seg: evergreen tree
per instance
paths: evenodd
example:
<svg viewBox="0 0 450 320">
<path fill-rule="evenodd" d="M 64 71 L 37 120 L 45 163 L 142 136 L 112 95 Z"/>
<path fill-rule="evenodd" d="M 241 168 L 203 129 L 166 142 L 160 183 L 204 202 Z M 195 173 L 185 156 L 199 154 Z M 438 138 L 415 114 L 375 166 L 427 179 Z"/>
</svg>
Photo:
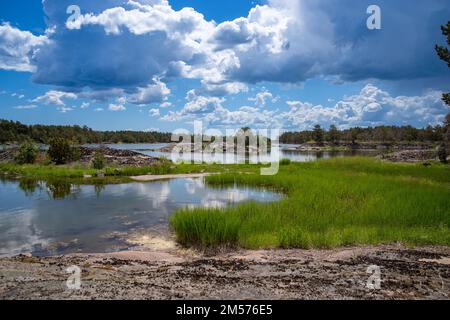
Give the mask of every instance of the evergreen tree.
<svg viewBox="0 0 450 320">
<path fill-rule="evenodd" d="M 120 131 L 115 132 L 109 131 L 95 131 L 87 127 L 73 126 L 59 126 L 33 125 L 29 126 L 16 122 L 4 120 L 0 120 L 0 144 L 10 142 L 23 142 L 29 140 L 40 143 L 49 144 L 54 137 L 61 137 L 80 144 L 89 143 L 113 143 L 117 142 L 132 143 L 167 143 L 171 142 L 171 133 Z"/>
<path fill-rule="evenodd" d="M 444 143 L 442 143 L 438 148 L 437 155 L 438 153 L 438 157 L 441 162 L 446 164 L 448 162 L 447 159 L 448 156 L 446 144 Z"/>
<path fill-rule="evenodd" d="M 444 138 L 447 143 L 450 143 L 450 113 L 448 114 L 447 115 L 444 124 L 444 130 L 443 128 L 444 134 Z"/>
<path fill-rule="evenodd" d="M 320 125 L 316 125 L 314 128 L 314 133 L 313 137 L 315 142 L 319 144 L 323 144 L 324 140 L 324 133 Z"/>
<path fill-rule="evenodd" d="M 440 58 L 447 63 L 447 64 L 450 69 L 450 51 L 447 47 L 436 45 L 436 51 Z M 441 27 L 443 35 L 447 37 L 447 45 L 449 45 L 450 47 L 450 20 L 447 24 Z M 448 105 L 450 105 L 450 93 L 444 93 L 443 98 L 444 102 Z"/>
<path fill-rule="evenodd" d="M 335 145 L 339 143 L 340 138 L 340 134 L 336 126 L 335 125 L 331 125 L 329 131 L 329 141 L 333 144 Z"/>
</svg>

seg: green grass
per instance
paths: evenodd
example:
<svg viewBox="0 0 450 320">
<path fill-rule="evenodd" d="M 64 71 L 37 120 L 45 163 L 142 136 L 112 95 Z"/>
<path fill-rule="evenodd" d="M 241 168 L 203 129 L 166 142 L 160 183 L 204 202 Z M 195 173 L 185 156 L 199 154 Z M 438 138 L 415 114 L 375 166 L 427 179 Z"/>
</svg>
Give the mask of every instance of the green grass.
<svg viewBox="0 0 450 320">
<path fill-rule="evenodd" d="M 129 177 L 143 175 L 154 175 L 177 174 L 191 173 L 212 172 L 216 173 L 237 172 L 257 172 L 261 166 L 247 164 L 237 165 L 207 164 L 174 164 L 170 162 L 165 162 L 157 166 L 139 167 L 122 166 L 118 167 L 106 167 L 102 170 L 96 170 L 89 166 L 80 164 L 64 165 L 57 165 L 31 164 L 22 165 L 14 163 L 0 163 L 0 176 L 9 179 L 22 179 L 52 181 L 56 180 L 74 183 L 90 184 L 107 183 L 124 183 L 132 181 Z M 95 178 L 96 174 L 103 171 L 105 178 Z M 92 176 L 92 178 L 83 178 L 87 175 Z"/>
<path fill-rule="evenodd" d="M 185 245 L 207 248 L 225 246 L 251 248 L 324 248 L 340 246 L 401 242 L 408 245 L 420 245 L 435 244 L 450 245 L 450 167 L 434 163 L 429 168 L 419 164 L 395 164 L 368 158 L 339 158 L 307 163 L 293 163 L 282 159 L 279 174 L 275 176 L 259 176 L 259 165 L 182 164 L 176 165 L 168 163 L 153 167 L 108 167 L 104 169 L 106 177 L 85 179 L 83 175 L 94 175 L 99 171 L 82 165 L 71 165 L 67 166 L 0 164 L 0 174 L 5 177 L 19 179 L 32 188 L 35 180 L 53 181 L 56 189 L 64 191 L 64 183 L 100 184 L 129 182 L 133 175 L 213 172 L 222 174 L 206 177 L 210 185 L 219 187 L 237 183 L 242 186 L 262 187 L 281 192 L 286 195 L 281 201 L 270 203 L 250 202 L 222 209 L 207 209 L 179 210 L 171 217 L 170 222 L 179 242 Z"/>
<path fill-rule="evenodd" d="M 105 180 L 117 180 L 121 177 L 126 178 L 131 176 L 151 174 L 166 174 L 170 173 L 174 170 L 167 164 L 157 166 L 141 167 L 106 167 L 102 170 L 98 170 L 82 165 L 63 165 L 59 166 L 55 165 L 22 165 L 11 163 L 0 163 L 0 172 L 5 176 L 13 178 L 24 178 L 44 180 L 53 179 L 71 179 L 75 180 L 82 179 L 86 175 L 94 176 L 99 172 L 103 172 L 106 176 Z M 126 179 L 121 180 L 126 181 Z"/>
<path fill-rule="evenodd" d="M 280 173 L 275 176 L 261 176 L 257 174 L 226 174 L 210 176 L 206 179 L 210 185 L 221 186 L 234 184 L 257 187 L 264 187 L 283 192 L 287 195 L 283 200 L 273 203 L 260 203 L 252 202 L 221 209 L 185 209 L 177 211 L 171 218 L 170 222 L 179 242 L 185 245 L 205 248 L 226 246 L 249 248 L 327 248 L 339 246 L 377 244 L 400 242 L 409 245 L 450 245 L 450 167 L 434 164 L 430 167 L 419 165 L 387 163 L 368 158 L 343 158 L 326 160 L 309 163 L 291 163 L 280 167 Z"/>
<path fill-rule="evenodd" d="M 81 166 L 67 166 L 45 165 L 21 165 L 13 163 L 0 163 L 0 172 L 5 175 L 10 176 L 18 176 L 32 178 L 78 178 L 83 177 L 84 174 L 95 174 L 97 170 Z"/>
</svg>

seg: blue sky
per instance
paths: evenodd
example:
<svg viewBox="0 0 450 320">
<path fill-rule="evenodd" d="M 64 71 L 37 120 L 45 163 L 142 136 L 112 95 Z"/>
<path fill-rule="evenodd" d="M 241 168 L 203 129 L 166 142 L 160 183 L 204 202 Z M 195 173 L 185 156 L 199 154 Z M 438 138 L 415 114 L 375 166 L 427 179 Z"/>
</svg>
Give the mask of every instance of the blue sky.
<svg viewBox="0 0 450 320">
<path fill-rule="evenodd" d="M 413 4 L 405 0 L 283 0 L 251 1 L 241 0 L 219 1 L 189 0 L 102 0 L 2 0 L 0 4 L 0 117 L 30 124 L 79 124 L 102 130 L 117 130 L 122 129 L 171 131 L 178 128 L 190 128 L 192 121 L 200 120 L 209 128 L 235 128 L 244 126 L 293 130 L 307 129 L 318 123 L 327 128 L 331 123 L 343 128 L 354 126 L 372 126 L 384 124 L 423 126 L 439 123 L 450 110 L 440 99 L 442 93 L 450 88 L 450 71 L 434 52 L 434 45 L 446 43 L 439 27 L 450 19 L 450 3 L 445 0 L 418 1 Z M 369 30 L 365 24 L 370 15 L 365 11 L 371 3 L 381 8 L 381 30 Z M 66 11 L 69 5 L 78 5 L 82 15 L 71 21 Z"/>
</svg>

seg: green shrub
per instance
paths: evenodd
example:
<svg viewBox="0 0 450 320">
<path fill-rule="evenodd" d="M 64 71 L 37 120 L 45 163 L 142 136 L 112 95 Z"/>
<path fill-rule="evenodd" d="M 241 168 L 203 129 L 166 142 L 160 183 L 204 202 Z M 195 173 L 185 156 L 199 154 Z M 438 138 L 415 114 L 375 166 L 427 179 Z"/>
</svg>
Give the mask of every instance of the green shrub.
<svg viewBox="0 0 450 320">
<path fill-rule="evenodd" d="M 443 163 L 447 163 L 447 159 L 448 155 L 445 143 L 443 143 L 439 146 L 438 150 L 438 154 L 439 160 Z"/>
<path fill-rule="evenodd" d="M 31 141 L 27 141 L 23 143 L 22 143 L 17 154 L 15 158 L 15 161 L 20 164 L 31 164 L 35 162 L 39 151 L 39 149 L 37 145 Z"/>
<path fill-rule="evenodd" d="M 72 156 L 71 160 L 74 161 L 79 161 L 81 158 L 81 152 L 80 148 L 76 147 L 71 147 L 72 155 Z"/>
<path fill-rule="evenodd" d="M 95 169 L 100 170 L 104 169 L 104 168 L 106 164 L 106 159 L 101 151 L 96 151 L 93 158 L 92 163 L 92 167 Z"/>
<path fill-rule="evenodd" d="M 50 142 L 50 146 L 48 151 L 48 155 L 53 162 L 58 165 L 67 163 L 71 161 L 79 159 L 80 155 L 79 150 L 71 146 L 71 144 L 68 139 L 62 138 L 55 138 Z"/>
<path fill-rule="evenodd" d="M 284 158 L 285 159 L 283 159 L 280 161 L 280 165 L 285 166 L 286 166 L 291 164 L 291 160 L 289 159 Z"/>
</svg>

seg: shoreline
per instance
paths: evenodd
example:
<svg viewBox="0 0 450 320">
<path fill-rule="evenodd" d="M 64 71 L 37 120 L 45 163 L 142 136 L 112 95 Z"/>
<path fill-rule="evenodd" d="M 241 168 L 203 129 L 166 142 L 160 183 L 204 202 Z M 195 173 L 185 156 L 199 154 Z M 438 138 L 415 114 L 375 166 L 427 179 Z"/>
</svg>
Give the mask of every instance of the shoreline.
<svg viewBox="0 0 450 320">
<path fill-rule="evenodd" d="M 450 247 L 434 246 L 410 248 L 399 245 L 382 245 L 378 246 L 359 246 L 320 250 L 283 249 L 269 250 L 238 250 L 219 253 L 213 256 L 177 247 L 173 248 L 151 249 L 99 254 L 78 254 L 40 258 L 25 255 L 8 258 L 0 258 L 0 299 L 78 299 L 82 300 L 101 299 L 206 299 L 414 299 L 450 299 Z M 66 283 L 68 276 L 66 269 L 74 264 L 82 269 L 81 290 L 67 290 Z M 379 266 L 381 271 L 381 290 L 373 290 L 366 287 L 368 277 L 367 268 L 374 265 Z"/>
<path fill-rule="evenodd" d="M 327 145 L 309 144 L 293 145 L 289 147 L 280 147 L 280 152 L 291 153 L 304 153 L 319 154 L 328 152 L 343 153 L 351 153 L 360 152 L 362 156 L 367 156 L 395 163 L 412 163 L 438 161 L 437 149 L 429 144 L 396 144 L 390 147 L 379 143 L 364 143 L 355 145 L 344 144 L 338 145 Z M 148 166 L 159 166 L 164 164 L 167 155 L 169 157 L 172 150 L 177 144 L 172 143 L 160 148 L 152 149 L 147 150 L 162 154 L 158 156 L 152 156 L 143 154 L 144 150 L 134 150 L 110 148 L 102 145 L 96 147 L 83 145 L 79 147 L 81 158 L 69 164 L 90 165 L 97 150 L 102 150 L 107 165 L 122 166 L 129 166 L 137 168 Z M 0 149 L 0 164 L 10 163 L 14 163 L 14 156 L 17 151 L 17 147 L 15 148 Z M 40 150 L 40 158 L 45 158 L 45 152 Z M 197 152 L 201 153 L 203 150 L 192 151 L 193 156 Z"/>
<path fill-rule="evenodd" d="M 71 194 L 72 184 L 78 185 L 94 183 L 105 184 L 111 180 L 131 182 L 147 182 L 177 178 L 196 178 L 208 176 L 208 185 L 220 187 L 237 185 L 253 188 L 267 188 L 289 195 L 274 204 L 250 202 L 218 209 L 213 207 L 181 208 L 171 215 L 169 223 L 175 232 L 178 242 L 187 246 L 209 248 L 225 246 L 251 248 L 298 247 L 305 248 L 330 247 L 366 243 L 372 244 L 398 242 L 419 245 L 448 245 L 450 240 L 448 236 L 448 190 L 449 174 L 448 167 L 440 164 L 420 165 L 405 165 L 393 164 L 370 158 L 337 158 L 313 162 L 281 164 L 277 175 L 269 177 L 259 175 L 259 166 L 183 165 L 165 168 L 131 169 L 107 169 L 102 177 L 91 176 L 95 171 L 69 167 L 5 166 L 18 183 L 18 188 L 25 192 L 38 188 L 39 180 L 57 176 L 70 177 L 63 181 L 51 180 L 44 182 L 50 197 L 65 197 Z M 347 218 L 357 216 L 358 220 Z M 66 190 L 63 194 L 58 190 Z"/>
<path fill-rule="evenodd" d="M 149 182 L 161 180 L 183 179 L 189 179 L 202 178 L 213 174 L 211 173 L 201 173 L 197 174 L 177 174 L 155 175 L 148 175 L 132 176 L 129 178 L 133 181 L 138 182 Z"/>
</svg>

